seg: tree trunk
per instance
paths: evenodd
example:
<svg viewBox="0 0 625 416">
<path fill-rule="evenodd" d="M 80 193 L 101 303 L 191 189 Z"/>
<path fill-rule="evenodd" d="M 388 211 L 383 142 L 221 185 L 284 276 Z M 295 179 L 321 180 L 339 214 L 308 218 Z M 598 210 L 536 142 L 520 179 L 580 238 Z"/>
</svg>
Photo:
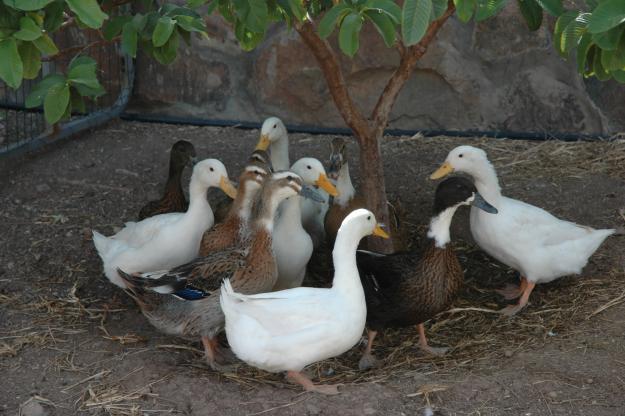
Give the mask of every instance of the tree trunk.
<svg viewBox="0 0 625 416">
<path fill-rule="evenodd" d="M 385 225 L 385 231 L 391 234 L 390 220 L 385 186 L 383 162 L 381 155 L 380 142 L 382 135 L 375 137 L 371 134 L 366 137 L 359 137 L 360 149 L 360 190 L 366 200 L 367 206 L 375 215 L 378 222 Z M 369 237 L 367 243 L 367 248 L 373 251 L 385 253 L 391 253 L 393 250 L 393 243 L 391 239 L 383 239 L 376 237 Z M 392 238 L 396 237 L 391 235 Z"/>
</svg>

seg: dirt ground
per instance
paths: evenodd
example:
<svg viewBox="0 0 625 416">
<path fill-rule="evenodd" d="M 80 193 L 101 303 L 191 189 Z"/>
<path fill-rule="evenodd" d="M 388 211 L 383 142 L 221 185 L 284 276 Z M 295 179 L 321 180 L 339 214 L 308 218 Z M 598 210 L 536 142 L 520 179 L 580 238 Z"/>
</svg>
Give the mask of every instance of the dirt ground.
<svg viewBox="0 0 625 416">
<path fill-rule="evenodd" d="M 258 131 L 118 122 L 14 160 L 0 160 L 0 415 L 132 414 L 237 415 L 422 415 L 427 405 L 442 415 L 625 415 L 625 237 L 610 237 L 595 254 L 581 276 L 569 277 L 536 288 L 527 309 L 511 320 L 481 309 L 499 309 L 505 304 L 491 290 L 515 278 L 513 271 L 487 257 L 472 245 L 467 228 L 467 211 L 460 212 L 451 233 L 466 271 L 466 287 L 453 310 L 427 326 L 432 344 L 453 346 L 447 357 L 431 358 L 418 352 L 415 328 L 382 334 L 374 352 L 384 358 L 383 367 L 362 373 L 357 370 L 360 346 L 338 358 L 310 366 L 309 373 L 322 382 L 344 382 L 339 396 L 327 397 L 301 392 L 278 375 L 266 374 L 241 364 L 234 373 L 221 375 L 206 368 L 199 345 L 161 335 L 149 326 L 130 299 L 106 280 L 89 236 L 92 228 L 109 235 L 126 220 L 134 219 L 143 202 L 158 196 L 166 175 L 169 148 L 175 140 L 186 139 L 195 143 L 199 156 L 221 158 L 234 179 L 257 139 Z M 534 142 L 479 139 L 402 137 L 386 139 L 383 145 L 389 192 L 402 195 L 416 247 L 427 226 L 435 183 L 426 179 L 452 148 L 464 142 L 486 149 L 500 176 L 504 193 L 544 207 L 560 217 L 599 228 L 625 224 L 618 210 L 625 205 L 625 143 L 582 143 Z M 330 137 L 291 134 L 291 160 L 311 155 L 327 162 Z M 352 176 L 357 176 L 356 151 L 351 147 Z"/>
</svg>

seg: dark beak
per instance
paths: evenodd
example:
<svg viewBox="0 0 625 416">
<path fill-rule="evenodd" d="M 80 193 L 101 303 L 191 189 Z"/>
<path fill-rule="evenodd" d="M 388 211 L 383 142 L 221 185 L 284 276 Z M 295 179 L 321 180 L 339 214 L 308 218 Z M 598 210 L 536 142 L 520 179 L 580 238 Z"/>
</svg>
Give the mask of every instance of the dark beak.
<svg viewBox="0 0 625 416">
<path fill-rule="evenodd" d="M 471 205 L 472 205 L 479 208 L 488 213 L 494 214 L 498 214 L 498 210 L 484 199 L 480 194 L 476 192 L 474 198 L 474 199 Z"/>
</svg>

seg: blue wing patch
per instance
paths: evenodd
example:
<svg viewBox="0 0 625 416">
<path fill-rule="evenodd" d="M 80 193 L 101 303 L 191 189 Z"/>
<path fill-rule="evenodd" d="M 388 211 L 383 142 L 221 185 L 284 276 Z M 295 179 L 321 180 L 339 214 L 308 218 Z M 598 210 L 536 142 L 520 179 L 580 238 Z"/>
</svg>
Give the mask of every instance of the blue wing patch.
<svg viewBox="0 0 625 416">
<path fill-rule="evenodd" d="M 191 287 L 187 287 L 183 289 L 174 293 L 174 295 L 184 300 L 190 300 L 188 301 L 198 300 L 202 299 L 208 296 L 209 294 L 201 290 Z"/>
</svg>

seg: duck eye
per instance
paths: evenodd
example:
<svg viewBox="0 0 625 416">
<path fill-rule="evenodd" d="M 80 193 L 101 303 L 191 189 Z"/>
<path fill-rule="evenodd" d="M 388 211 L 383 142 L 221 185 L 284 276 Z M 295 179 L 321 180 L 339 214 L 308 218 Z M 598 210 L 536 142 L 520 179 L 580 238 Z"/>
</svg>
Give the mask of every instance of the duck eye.
<svg viewBox="0 0 625 416">
<path fill-rule="evenodd" d="M 457 157 L 462 158 L 463 156 L 463 154 L 459 154 L 459 156 Z"/>
<path fill-rule="evenodd" d="M 367 219 L 368 220 L 370 221 L 371 220 L 371 216 L 368 216 Z"/>
<path fill-rule="evenodd" d="M 311 170 L 309 169 L 312 169 L 310 165 L 309 166 L 308 164 L 307 169 Z"/>
<path fill-rule="evenodd" d="M 277 124 L 274 124 L 273 127 L 274 129 L 277 128 Z"/>
<path fill-rule="evenodd" d="M 214 170 L 214 168 L 212 167 L 210 167 L 210 171 L 213 172 Z"/>
<path fill-rule="evenodd" d="M 289 181 L 293 180 L 293 177 L 292 176 L 288 176 L 287 178 Z"/>
</svg>

